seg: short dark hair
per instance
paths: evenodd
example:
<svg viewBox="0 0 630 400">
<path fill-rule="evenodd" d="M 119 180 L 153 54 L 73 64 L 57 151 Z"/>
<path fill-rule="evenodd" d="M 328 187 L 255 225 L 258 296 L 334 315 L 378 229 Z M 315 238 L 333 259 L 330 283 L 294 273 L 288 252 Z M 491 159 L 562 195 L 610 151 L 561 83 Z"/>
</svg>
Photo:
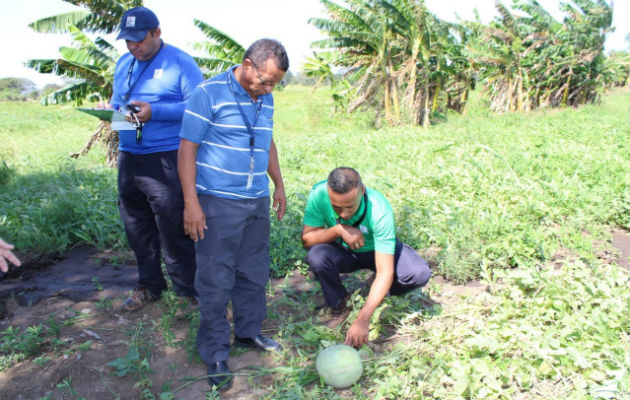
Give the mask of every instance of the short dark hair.
<svg viewBox="0 0 630 400">
<path fill-rule="evenodd" d="M 256 66 L 262 66 L 270 57 L 274 59 L 279 69 L 285 72 L 287 72 L 289 68 L 289 61 L 288 56 L 284 47 L 280 42 L 274 39 L 268 39 L 264 38 L 256 41 L 247 49 L 242 60 L 249 59 Z"/>
<path fill-rule="evenodd" d="M 340 194 L 345 194 L 358 187 L 362 187 L 363 186 L 361 178 L 358 172 L 352 168 L 348 167 L 338 167 L 331 171 L 327 180 L 328 185 L 333 192 Z"/>
</svg>

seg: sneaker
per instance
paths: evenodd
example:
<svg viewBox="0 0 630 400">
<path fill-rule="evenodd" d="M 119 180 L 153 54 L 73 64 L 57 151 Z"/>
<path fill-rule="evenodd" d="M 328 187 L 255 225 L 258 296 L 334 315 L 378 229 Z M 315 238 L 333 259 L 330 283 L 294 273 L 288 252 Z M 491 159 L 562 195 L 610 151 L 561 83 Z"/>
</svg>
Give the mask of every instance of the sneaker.
<svg viewBox="0 0 630 400">
<path fill-rule="evenodd" d="M 143 307 L 147 303 L 156 301 L 159 297 L 149 290 L 143 287 L 136 287 L 133 291 L 129 297 L 124 301 L 120 307 L 120 311 L 129 312 L 137 310 Z"/>
</svg>

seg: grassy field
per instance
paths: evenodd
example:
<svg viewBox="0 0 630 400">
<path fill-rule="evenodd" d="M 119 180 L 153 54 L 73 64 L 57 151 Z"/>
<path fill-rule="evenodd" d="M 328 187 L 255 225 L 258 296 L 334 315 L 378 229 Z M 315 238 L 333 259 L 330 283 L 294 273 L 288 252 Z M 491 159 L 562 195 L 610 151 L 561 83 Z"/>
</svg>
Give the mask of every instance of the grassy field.
<svg viewBox="0 0 630 400">
<path fill-rule="evenodd" d="M 600 237 L 608 225 L 630 227 L 630 213 L 628 99 L 624 92 L 604 97 L 603 104 L 574 109 L 542 111 L 530 114 L 495 115 L 478 99 L 465 116 L 451 114 L 445 122 L 427 129 L 407 126 L 373 129 L 371 114 L 339 115 L 331 113 L 331 104 L 324 89 L 312 93 L 309 88 L 291 87 L 277 94 L 276 135 L 290 203 L 287 218 L 273 227 L 273 270 L 277 277 L 292 269 L 304 254 L 298 239 L 305 200 L 312 184 L 325 179 L 331 169 L 342 164 L 359 169 L 366 183 L 387 195 L 396 213 L 399 237 L 417 249 L 437 248 L 440 273 L 461 281 L 481 276 L 483 271 L 545 262 L 560 248 L 579 249 L 588 254 L 590 246 L 581 231 Z M 63 251 L 79 244 L 92 244 L 101 248 L 126 246 L 117 211 L 115 171 L 104 167 L 102 148 L 76 161 L 67 155 L 80 149 L 94 128 L 94 120 L 66 106 L 45 108 L 35 104 L 0 103 L 0 136 L 3 144 L 0 154 L 0 235 L 14 242 L 28 259 L 48 252 Z"/>
<path fill-rule="evenodd" d="M 323 398 L 390 399 L 559 399 L 630 398 L 630 300 L 628 272 L 597 255 L 607 248 L 613 226 L 630 229 L 630 102 L 626 90 L 604 96 L 601 103 L 576 109 L 546 110 L 528 114 L 497 115 L 490 112 L 482 98 L 477 98 L 465 115 L 449 114 L 445 121 L 428 129 L 408 126 L 373 128 L 374 115 L 368 112 L 351 115 L 333 114 L 327 91 L 292 86 L 276 94 L 276 138 L 290 206 L 284 221 L 272 225 L 272 268 L 276 278 L 303 266 L 299 235 L 306 197 L 313 184 L 324 179 L 332 168 L 342 165 L 358 168 L 366 184 L 385 193 L 394 208 L 400 238 L 428 256 L 437 274 L 461 283 L 479 277 L 488 290 L 459 298 L 455 304 L 436 304 L 426 299 L 446 298 L 442 286 L 432 283 L 422 294 L 386 299 L 371 327 L 371 336 L 399 338 L 365 348 L 365 372 L 360 384 L 350 389 L 348 397 L 313 381 L 312 359 L 326 343 L 342 341 L 347 323 L 330 330 L 297 310 L 311 305 L 312 299 L 279 299 L 287 307 L 294 306 L 297 314 L 278 317 L 277 335 L 292 353 L 274 373 L 274 383 L 266 389 L 268 399 L 319 399 Z M 94 120 L 67 107 L 44 107 L 28 103 L 0 103 L 0 236 L 17 245 L 21 256 L 29 261 L 49 252 L 62 252 L 79 245 L 124 249 L 127 245 L 117 211 L 115 171 L 104 167 L 104 154 L 101 148 L 76 161 L 67 155 L 80 149 L 95 127 Z M 355 294 L 350 322 L 365 299 Z M 0 344 L 3 353 L 10 353 L 6 331 Z"/>
</svg>

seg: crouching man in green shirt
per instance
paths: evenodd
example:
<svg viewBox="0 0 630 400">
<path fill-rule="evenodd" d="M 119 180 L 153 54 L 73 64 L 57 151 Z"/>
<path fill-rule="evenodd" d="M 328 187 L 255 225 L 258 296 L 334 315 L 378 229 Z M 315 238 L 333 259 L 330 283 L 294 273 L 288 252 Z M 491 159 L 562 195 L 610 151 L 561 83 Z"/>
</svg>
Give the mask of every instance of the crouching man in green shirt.
<svg viewBox="0 0 630 400">
<path fill-rule="evenodd" d="M 347 292 L 340 279 L 340 273 L 348 273 L 363 269 L 376 271 L 364 306 L 347 332 L 345 344 L 359 346 L 368 341 L 369 325 L 370 318 L 387 294 L 399 295 L 425 285 L 431 277 L 429 266 L 411 247 L 400 242 L 396 238 L 393 211 L 387 199 L 378 191 L 364 186 L 357 171 L 347 167 L 338 167 L 330 173 L 327 180 L 314 185 L 309 197 L 303 221 L 302 242 L 308 250 L 306 261 L 320 283 L 327 306 L 334 310 L 344 305 Z"/>
</svg>

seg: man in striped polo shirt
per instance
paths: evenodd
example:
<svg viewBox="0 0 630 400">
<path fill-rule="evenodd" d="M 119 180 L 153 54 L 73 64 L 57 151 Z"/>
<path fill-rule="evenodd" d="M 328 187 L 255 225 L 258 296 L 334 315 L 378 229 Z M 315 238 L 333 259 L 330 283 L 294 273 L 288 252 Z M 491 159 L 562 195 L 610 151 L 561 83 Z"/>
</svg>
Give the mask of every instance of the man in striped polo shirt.
<svg viewBox="0 0 630 400">
<path fill-rule="evenodd" d="M 202 83 L 193 93 L 187 105 L 182 124 L 178 168 L 184 194 L 184 230 L 195 242 L 197 269 L 195 287 L 199 295 L 201 320 L 197 338 L 197 347 L 201 358 L 208 366 L 208 383 L 230 387 L 232 378 L 227 363 L 230 347 L 230 325 L 226 318 L 227 305 L 231 299 L 232 303 L 235 336 L 234 345 L 268 351 L 278 351 L 282 348 L 277 342 L 261 334 L 261 326 L 266 314 L 265 286 L 269 278 L 269 175 L 274 183 L 273 204 L 278 220 L 282 220 L 286 207 L 286 198 L 276 147 L 273 140 L 273 121 L 274 103 L 271 91 L 282 79 L 289 67 L 288 57 L 284 48 L 277 40 L 261 39 L 252 44 L 245 54 L 241 64 Z"/>
</svg>

